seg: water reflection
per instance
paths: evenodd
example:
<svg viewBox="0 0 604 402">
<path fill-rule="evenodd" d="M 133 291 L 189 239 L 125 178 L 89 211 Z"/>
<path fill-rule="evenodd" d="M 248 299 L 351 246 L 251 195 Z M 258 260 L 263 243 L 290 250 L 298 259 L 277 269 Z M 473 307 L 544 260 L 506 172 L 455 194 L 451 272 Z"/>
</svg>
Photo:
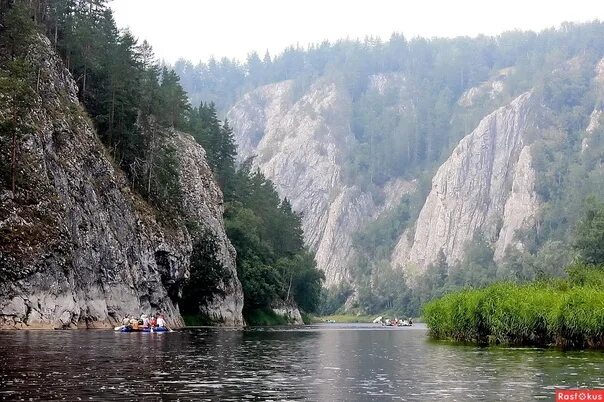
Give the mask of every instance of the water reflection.
<svg viewBox="0 0 604 402">
<path fill-rule="evenodd" d="M 425 336 L 425 329 L 342 325 L 325 325 L 299 328 L 265 328 L 241 330 L 195 329 L 165 334 L 127 334 L 99 331 L 0 332 L 0 398 L 11 400 L 27 399 L 160 400 L 240 400 L 244 399 L 379 400 L 498 400 L 552 399 L 554 386 L 603 388 L 604 353 L 596 352 L 577 352 L 563 353 L 555 350 L 484 348 L 429 342 Z"/>
</svg>

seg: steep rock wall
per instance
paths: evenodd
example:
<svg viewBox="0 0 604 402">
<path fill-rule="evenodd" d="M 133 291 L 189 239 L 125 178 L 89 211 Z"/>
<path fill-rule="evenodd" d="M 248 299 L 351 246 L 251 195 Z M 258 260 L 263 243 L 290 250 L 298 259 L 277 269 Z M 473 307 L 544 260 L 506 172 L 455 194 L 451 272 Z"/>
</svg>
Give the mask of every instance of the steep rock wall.
<svg viewBox="0 0 604 402">
<path fill-rule="evenodd" d="M 51 48 L 50 43 L 44 37 L 32 48 L 29 57 L 39 72 L 38 88 L 28 123 L 36 129 L 20 138 L 19 190 L 15 198 L 6 188 L 0 194 L 0 328 L 111 327 L 126 314 L 163 311 L 170 325 L 183 325 L 177 304 L 182 285 L 188 275 L 192 238 L 184 223 L 188 219 L 196 219 L 201 226 L 215 234 L 219 242 L 220 257 L 231 274 L 223 285 L 227 295 L 208 308 L 211 314 L 228 324 L 241 324 L 242 291 L 235 271 L 234 252 L 225 235 L 222 220 L 222 197 L 203 158 L 203 149 L 183 134 L 171 133 L 178 150 L 180 167 L 188 175 L 181 178 L 183 201 L 188 217 L 167 227 L 157 219 L 157 213 L 131 191 L 125 177 L 112 163 L 98 139 L 91 123 L 78 103 L 75 83 Z"/>
<path fill-rule="evenodd" d="M 415 189 L 413 185 L 403 180 L 396 180 L 387 184 L 387 202 L 378 205 L 371 194 L 362 191 L 356 186 L 347 185 L 342 178 L 342 169 L 349 147 L 356 140 L 350 130 L 351 102 L 347 94 L 330 81 L 318 80 L 296 100 L 294 82 L 286 81 L 261 87 L 243 96 L 226 115 L 234 130 L 240 161 L 255 156 L 254 165 L 274 182 L 280 195 L 290 200 L 295 211 L 301 212 L 305 241 L 315 251 L 318 267 L 325 272 L 328 286 L 350 279 L 348 269 L 354 253 L 353 236 L 363 225 L 376 217 L 379 212 L 397 203 L 400 198 L 390 196 L 392 191 L 400 190 L 400 196 Z M 376 87 L 384 86 L 386 78 L 379 77 L 375 79 Z"/>
<path fill-rule="evenodd" d="M 215 181 L 210 167 L 206 161 L 204 149 L 198 145 L 191 135 L 183 133 L 176 133 L 171 139 L 171 143 L 177 151 L 179 163 L 179 172 L 180 186 L 182 190 L 182 208 L 185 221 L 197 223 L 196 229 L 189 227 L 189 231 L 194 241 L 198 239 L 214 242 L 216 252 L 214 256 L 225 273 L 217 287 L 219 292 L 206 305 L 201 307 L 204 314 L 214 321 L 228 325 L 243 325 L 242 311 L 243 307 L 243 292 L 241 284 L 237 277 L 236 262 L 236 252 L 225 233 L 223 218 L 224 209 L 222 192 Z"/>
<path fill-rule="evenodd" d="M 532 219 L 538 208 L 537 196 L 534 190 L 535 173 L 531 166 L 530 148 L 525 143 L 525 133 L 532 123 L 531 114 L 531 93 L 525 93 L 506 106 L 499 109 L 484 118 L 473 132 L 460 141 L 450 157 L 438 170 L 432 181 L 432 188 L 416 222 L 414 233 L 406 232 L 399 241 L 393 253 L 392 262 L 398 266 L 423 268 L 436 260 L 438 253 L 442 249 L 449 263 L 454 263 L 462 258 L 465 246 L 478 231 L 495 243 L 496 258 L 501 258 L 507 246 L 513 243 L 514 231 L 532 224 Z"/>
<path fill-rule="evenodd" d="M 588 125 L 585 131 L 585 135 L 582 141 L 581 149 L 584 153 L 589 147 L 593 135 L 601 126 L 601 121 L 603 113 L 601 106 L 597 106 L 591 113 Z M 598 100 L 598 105 L 604 102 L 604 59 L 603 57 L 595 67 L 595 72 L 594 83 L 596 99 Z"/>
</svg>

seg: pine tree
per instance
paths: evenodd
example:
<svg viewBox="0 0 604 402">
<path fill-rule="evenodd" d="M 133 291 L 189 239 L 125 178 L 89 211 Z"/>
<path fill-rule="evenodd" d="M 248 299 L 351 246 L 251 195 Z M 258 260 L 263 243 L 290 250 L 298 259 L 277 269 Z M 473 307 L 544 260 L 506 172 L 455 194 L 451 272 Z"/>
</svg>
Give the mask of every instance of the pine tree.
<svg viewBox="0 0 604 402">
<path fill-rule="evenodd" d="M 237 154 L 235 141 L 232 130 L 226 118 L 220 130 L 220 135 L 217 150 L 217 163 L 216 170 L 218 182 L 224 193 L 227 200 L 231 197 L 231 192 L 235 190 L 232 186 L 235 173 L 235 159 Z"/>
<path fill-rule="evenodd" d="M 574 244 L 579 262 L 592 265 L 604 265 L 604 204 L 596 200 L 594 196 L 587 199 L 584 216 L 577 226 Z"/>
<path fill-rule="evenodd" d="M 164 66 L 162 70 L 161 78 L 161 82 L 159 90 L 160 100 L 160 110 L 158 114 L 159 120 L 163 123 L 178 129 L 184 128 L 185 122 L 185 116 L 190 107 L 186 93 L 180 85 L 178 75 L 173 71 Z"/>
<path fill-rule="evenodd" d="M 17 188 L 17 175 L 19 160 L 19 139 L 32 130 L 26 121 L 35 95 L 34 91 L 35 85 L 32 78 L 34 74 L 34 67 L 25 57 L 29 47 L 32 42 L 36 27 L 31 20 L 30 11 L 23 2 L 18 1 L 9 8 L 3 8 L 3 14 L 0 19 L 3 23 L 0 27 L 0 54 L 7 54 L 8 60 L 0 65 L 0 92 L 7 101 L 8 112 L 0 121 L 0 136 L 9 140 L 9 164 L 2 160 L 4 156 L 0 154 L 1 171 L 10 171 L 9 178 L 11 192 L 15 195 Z M 0 150 L 3 154 L 5 150 Z M 10 166 L 7 170 L 6 165 Z"/>
</svg>

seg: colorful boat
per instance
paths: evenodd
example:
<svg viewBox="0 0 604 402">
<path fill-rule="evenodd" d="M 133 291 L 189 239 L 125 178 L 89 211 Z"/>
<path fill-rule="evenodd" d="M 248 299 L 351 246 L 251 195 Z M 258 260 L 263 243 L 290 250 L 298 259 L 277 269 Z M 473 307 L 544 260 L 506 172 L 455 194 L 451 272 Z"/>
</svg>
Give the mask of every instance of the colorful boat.
<svg viewBox="0 0 604 402">
<path fill-rule="evenodd" d="M 126 326 L 121 326 L 123 327 L 117 327 L 116 326 L 115 331 L 124 332 L 145 332 L 149 333 L 160 332 L 169 332 L 169 329 L 165 327 L 149 328 L 144 328 L 134 329 L 130 327 Z"/>
</svg>

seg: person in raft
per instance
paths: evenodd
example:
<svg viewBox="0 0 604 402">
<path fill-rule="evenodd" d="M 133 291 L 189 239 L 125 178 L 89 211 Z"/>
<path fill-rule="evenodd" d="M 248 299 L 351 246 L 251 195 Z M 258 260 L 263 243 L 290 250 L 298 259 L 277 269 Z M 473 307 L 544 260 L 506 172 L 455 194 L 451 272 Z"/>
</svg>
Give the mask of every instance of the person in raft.
<svg viewBox="0 0 604 402">
<path fill-rule="evenodd" d="M 142 314 L 141 317 L 142 323 L 142 327 L 145 328 L 149 328 L 150 326 L 150 322 L 148 316 L 146 314 Z"/>
<path fill-rule="evenodd" d="M 156 322 L 157 328 L 164 328 L 168 329 L 168 328 L 165 321 L 163 314 L 159 314 Z"/>
</svg>

